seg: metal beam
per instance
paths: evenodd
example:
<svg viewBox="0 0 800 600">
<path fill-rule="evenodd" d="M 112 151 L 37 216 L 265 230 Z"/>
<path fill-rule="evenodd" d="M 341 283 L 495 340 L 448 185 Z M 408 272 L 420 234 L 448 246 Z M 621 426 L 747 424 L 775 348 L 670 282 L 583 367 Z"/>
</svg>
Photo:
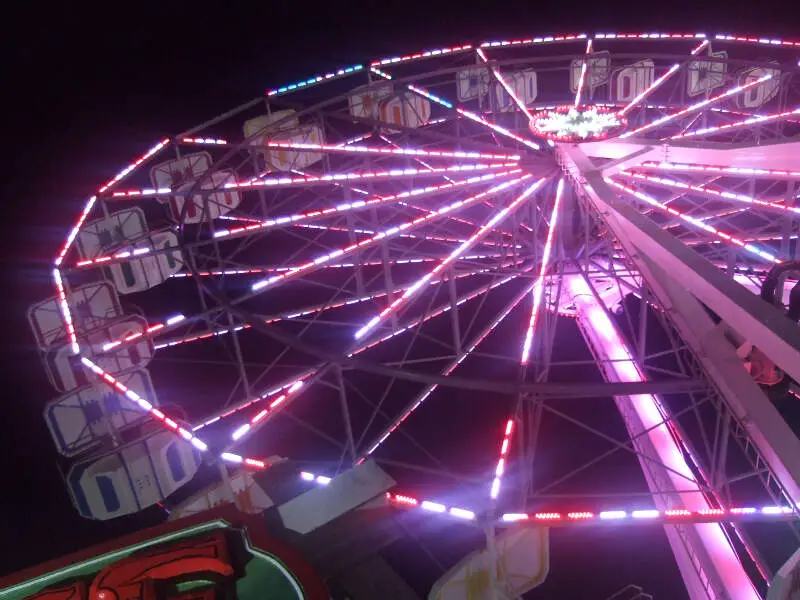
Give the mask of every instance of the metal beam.
<svg viewBox="0 0 800 600">
<path fill-rule="evenodd" d="M 725 340 L 723 330 L 715 325 L 698 299 L 705 303 L 728 323 L 733 325 L 795 379 L 800 375 L 800 330 L 777 310 L 725 275 L 710 263 L 686 247 L 619 199 L 578 146 L 559 148 L 560 158 L 587 193 L 589 200 L 603 216 L 645 278 L 662 307 L 668 312 L 685 342 L 694 350 L 709 376 L 725 398 L 736 417 L 744 425 L 751 439 L 780 482 L 793 504 L 800 500 L 800 442 L 743 367 L 731 344 Z"/>
</svg>

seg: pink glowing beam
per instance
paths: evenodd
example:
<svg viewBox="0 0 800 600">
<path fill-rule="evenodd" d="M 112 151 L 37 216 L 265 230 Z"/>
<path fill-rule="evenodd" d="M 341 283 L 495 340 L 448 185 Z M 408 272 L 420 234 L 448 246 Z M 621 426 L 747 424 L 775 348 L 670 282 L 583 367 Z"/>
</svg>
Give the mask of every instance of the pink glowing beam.
<svg viewBox="0 0 800 600">
<path fill-rule="evenodd" d="M 691 511 L 704 511 L 713 510 L 705 496 L 699 493 L 700 488 L 681 448 L 683 444 L 677 432 L 671 425 L 666 413 L 656 396 L 642 394 L 626 398 L 647 434 L 660 463 L 665 467 L 668 480 L 683 506 L 679 508 Z M 640 381 L 644 379 L 640 370 L 608 316 L 593 296 L 586 281 L 579 275 L 569 278 L 568 287 L 575 301 L 582 322 L 591 342 L 603 354 L 606 378 L 613 381 Z M 737 591 L 736 598 L 757 600 L 758 596 L 722 529 L 716 527 L 697 527 L 696 532 L 728 589 Z"/>
<path fill-rule="evenodd" d="M 411 221 L 407 221 L 383 230 L 371 237 L 350 245 L 322 255 L 288 272 L 257 282 L 251 286 L 251 290 L 255 292 L 313 271 L 338 261 L 349 255 L 375 245 L 383 241 L 400 235 L 421 226 L 428 224 L 440 216 L 448 215 L 450 212 L 462 209 L 486 197 L 508 188 L 530 177 L 530 175 L 523 176 L 503 183 L 463 200 L 443 206 L 432 213 L 421 216 Z M 518 169 L 509 173 L 511 175 L 518 174 L 522 170 Z"/>
<path fill-rule="evenodd" d="M 580 104 L 582 92 L 585 82 L 588 66 L 588 61 L 584 60 L 581 64 L 581 70 L 574 103 L 574 107 L 577 108 Z M 592 39 L 590 38 L 587 43 L 585 54 L 587 57 L 591 54 L 592 48 Z"/>
<path fill-rule="evenodd" d="M 66 292 L 60 271 L 56 268 L 52 272 L 57 294 L 57 301 L 62 320 L 64 324 L 73 354 L 79 354 L 79 346 L 76 333 L 69 305 L 66 296 Z"/>
<path fill-rule="evenodd" d="M 488 234 L 534 192 L 541 186 L 546 179 L 542 178 L 531 185 L 510 204 L 498 212 L 469 238 L 454 250 L 432 270 L 427 273 L 388 306 L 355 333 L 355 339 L 361 338 L 393 314 L 419 292 L 425 284 L 445 269 L 461 255 L 466 252 L 479 241 Z M 532 177 L 528 174 L 525 178 Z"/>
<path fill-rule="evenodd" d="M 520 154 L 502 154 L 458 151 L 436 150 L 427 150 L 400 147 L 393 143 L 393 148 L 350 145 L 338 145 L 282 142 L 266 142 L 266 146 L 272 148 L 283 148 L 295 150 L 322 151 L 334 153 L 369 155 L 388 155 L 433 158 L 485 159 L 504 161 L 520 161 Z"/>
<path fill-rule="evenodd" d="M 510 86 L 497 68 L 489 64 L 489 61 L 481 47 L 477 48 L 476 52 L 480 59 L 489 67 L 495 78 L 500 84 L 522 112 L 527 117 L 528 121 L 533 121 L 533 116 L 522 100 L 517 95 L 511 86 Z"/>
<path fill-rule="evenodd" d="M 456 110 L 457 113 L 467 118 L 504 136 L 522 144 L 532 149 L 539 150 L 539 145 L 518 135 L 503 127 L 487 120 L 473 112 L 461 107 L 457 107 L 450 102 L 432 93 L 421 87 L 410 84 L 406 86 L 409 90 L 446 108 Z"/>
<path fill-rule="evenodd" d="M 789 206 L 781 202 L 762 200 L 749 195 L 731 192 L 714 187 L 705 185 L 692 184 L 668 178 L 623 171 L 618 174 L 623 177 L 633 178 L 654 183 L 662 186 L 696 192 L 706 195 L 734 201 L 747 203 L 755 206 L 778 211 L 785 213 L 800 214 L 800 207 Z"/>
<path fill-rule="evenodd" d="M 667 115 L 633 130 L 623 133 L 619 138 L 626 138 L 639 133 L 658 127 L 676 119 L 691 114 L 711 105 L 738 94 L 750 88 L 772 79 L 773 74 L 768 74 L 745 84 L 735 86 L 717 95 L 695 103 L 673 114 Z"/>
<path fill-rule="evenodd" d="M 722 240 L 726 243 L 732 244 L 741 248 L 754 255 L 767 260 L 776 264 L 781 264 L 782 260 L 778 259 L 773 255 L 739 238 L 719 230 L 697 218 L 688 215 L 678 211 L 642 192 L 628 186 L 606 178 L 606 182 L 620 190 L 670 214 L 676 216 L 695 227 L 707 232 Z"/>
<path fill-rule="evenodd" d="M 529 357 L 538 313 L 540 308 L 544 293 L 544 280 L 546 272 L 548 268 L 554 238 L 557 225 L 558 213 L 564 189 L 564 179 L 560 179 L 557 188 L 553 210 L 551 215 L 538 278 L 533 287 L 533 300 L 531 313 L 528 328 L 524 340 L 521 356 L 521 365 L 527 365 Z"/>
<path fill-rule="evenodd" d="M 721 132 L 725 133 L 731 130 L 746 127 L 753 125 L 759 125 L 770 122 L 787 119 L 792 116 L 800 114 L 800 108 L 796 108 L 789 111 L 755 116 L 743 120 L 725 124 L 693 130 L 672 136 L 670 139 L 677 139 L 700 136 L 712 135 Z"/>
<path fill-rule="evenodd" d="M 416 188 L 398 193 L 382 196 L 376 196 L 355 201 L 342 203 L 337 205 L 284 216 L 237 228 L 217 230 L 213 236 L 217 238 L 229 238 L 239 235 L 244 235 L 286 225 L 312 220 L 316 218 L 324 218 L 358 210 L 363 210 L 386 204 L 399 202 L 406 199 L 434 194 L 447 190 L 480 183 L 507 176 L 512 171 L 506 170 L 454 182 Z"/>
</svg>

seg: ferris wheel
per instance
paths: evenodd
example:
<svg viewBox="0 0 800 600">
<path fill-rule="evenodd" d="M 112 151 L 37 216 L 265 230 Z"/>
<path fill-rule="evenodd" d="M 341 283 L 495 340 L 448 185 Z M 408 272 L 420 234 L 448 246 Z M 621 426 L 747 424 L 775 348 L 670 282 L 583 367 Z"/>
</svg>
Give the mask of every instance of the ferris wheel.
<svg viewBox="0 0 800 600">
<path fill-rule="evenodd" d="M 48 378 L 58 396 L 45 406 L 45 418 L 66 468 L 66 484 L 78 512 L 89 519 L 110 519 L 165 505 L 191 487 L 209 464 L 244 490 L 253 472 L 280 470 L 308 486 L 329 486 L 357 472 L 380 472 L 373 494 L 392 506 L 486 529 L 487 549 L 471 558 L 483 560 L 518 543 L 546 545 L 548 528 L 662 524 L 690 598 L 760 598 L 799 542 L 800 446 L 790 417 L 800 375 L 800 247 L 798 243 L 800 159 L 799 42 L 731 35 L 598 33 L 483 42 L 379 59 L 287 84 L 184 133 L 162 139 L 91 196 L 54 260 L 54 295 L 30 308 L 29 318 Z M 487 598 L 517 597 L 545 581 L 545 559 L 521 583 L 492 567 Z M 458 564 L 434 597 L 464 597 Z"/>
</svg>

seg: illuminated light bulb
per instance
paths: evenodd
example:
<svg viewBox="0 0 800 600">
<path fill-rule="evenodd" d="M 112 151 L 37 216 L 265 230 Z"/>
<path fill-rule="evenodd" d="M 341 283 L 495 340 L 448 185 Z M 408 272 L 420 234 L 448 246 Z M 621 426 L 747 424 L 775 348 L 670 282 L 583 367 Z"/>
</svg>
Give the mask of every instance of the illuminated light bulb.
<svg viewBox="0 0 800 600">
<path fill-rule="evenodd" d="M 652 509 L 654 510 L 635 510 L 631 512 L 631 516 L 634 518 L 649 519 L 656 518 L 660 516 L 660 511 Z"/>
<path fill-rule="evenodd" d="M 315 477 L 312 473 L 304 472 L 300 472 L 300 477 L 304 480 L 309 482 L 314 481 Z"/>
<path fill-rule="evenodd" d="M 420 505 L 422 509 L 427 510 L 433 512 L 442 513 L 446 511 L 446 507 L 441 504 L 429 501 L 423 501 Z"/>
<path fill-rule="evenodd" d="M 455 517 L 467 520 L 475 520 L 475 512 L 464 509 L 458 508 L 450 508 L 449 513 Z"/>
<path fill-rule="evenodd" d="M 599 518 L 605 520 L 613 520 L 622 519 L 627 517 L 627 512 L 620 510 L 613 510 L 609 511 L 604 511 L 599 513 Z"/>
<path fill-rule="evenodd" d="M 508 522 L 514 522 L 522 520 L 526 520 L 530 517 L 526 514 L 522 513 L 507 513 L 502 516 L 502 520 Z"/>
<path fill-rule="evenodd" d="M 567 513 L 567 518 L 574 520 L 583 520 L 590 519 L 594 517 L 594 513 L 590 512 L 582 511 L 584 512 L 571 512 Z"/>
</svg>

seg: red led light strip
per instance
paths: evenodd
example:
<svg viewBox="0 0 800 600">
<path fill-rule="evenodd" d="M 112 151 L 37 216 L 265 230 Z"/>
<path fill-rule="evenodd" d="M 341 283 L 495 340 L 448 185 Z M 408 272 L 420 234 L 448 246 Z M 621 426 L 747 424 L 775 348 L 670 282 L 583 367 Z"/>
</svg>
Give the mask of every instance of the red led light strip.
<svg viewBox="0 0 800 600">
<path fill-rule="evenodd" d="M 571 34 L 567 35 L 545 36 L 531 38 L 508 40 L 488 41 L 480 44 L 481 47 L 498 47 L 509 46 L 532 45 L 556 42 L 582 40 L 586 38 L 586 34 Z"/>
<path fill-rule="evenodd" d="M 337 153 L 346 153 L 370 155 L 388 155 L 415 156 L 441 158 L 486 159 L 508 161 L 520 161 L 520 155 L 483 153 L 459 151 L 431 150 L 398 147 L 392 148 L 349 145 L 306 144 L 302 143 L 266 142 L 266 147 L 314 151 L 327 151 Z"/>
<path fill-rule="evenodd" d="M 227 145 L 228 143 L 225 139 L 212 138 L 208 138 L 196 137 L 194 138 L 182 138 L 181 142 L 186 144 L 209 145 Z"/>
<path fill-rule="evenodd" d="M 426 224 L 437 217 L 462 208 L 504 189 L 517 184 L 531 175 L 526 175 L 519 178 L 508 181 L 493 187 L 486 191 L 448 205 L 443 206 L 431 213 L 419 217 L 411 221 L 407 221 L 384 230 L 369 238 L 320 256 L 290 271 L 253 284 L 252 290 L 257 291 L 279 282 L 285 281 L 299 275 L 317 268 L 322 268 L 323 265 L 374 245 L 382 240 L 391 238 L 409 230 Z M 515 174 L 522 171 L 518 168 L 508 174 Z"/>
<path fill-rule="evenodd" d="M 499 495 L 501 480 L 505 470 L 505 466 L 514 429 L 514 420 L 509 418 L 505 425 L 504 435 L 501 444 L 499 456 L 495 470 L 494 478 L 491 485 L 490 496 L 493 500 L 497 499 Z"/>
<path fill-rule="evenodd" d="M 660 126 L 673 120 L 700 110 L 710 105 L 721 101 L 727 98 L 740 93 L 752 87 L 760 84 L 772 78 L 773 74 L 768 74 L 745 84 L 739 85 L 729 89 L 722 93 L 693 104 L 675 113 L 662 117 L 633 130 L 626 132 L 619 136 L 621 138 L 626 138 L 636 134 L 644 132 L 656 127 Z"/>
<path fill-rule="evenodd" d="M 324 218 L 336 214 L 373 207 L 384 204 L 397 202 L 404 199 L 417 197 L 441 192 L 441 191 L 493 180 L 508 175 L 512 171 L 503 171 L 449 183 L 445 183 L 424 187 L 384 196 L 376 196 L 366 199 L 343 203 L 333 206 L 276 218 L 238 228 L 216 230 L 214 237 L 230 237 L 240 234 L 246 234 L 282 225 L 291 224 L 316 218 Z"/>
<path fill-rule="evenodd" d="M 493 66 L 489 65 L 489 61 L 484 52 L 480 47 L 475 51 L 479 57 L 490 69 L 496 79 L 501 85 L 509 96 L 528 119 L 529 121 L 533 119 L 533 116 L 525 105 L 510 85 L 506 81 L 498 69 Z"/>
<path fill-rule="evenodd" d="M 605 181 L 611 185 L 670 214 L 674 215 L 698 228 L 708 232 L 727 243 L 731 243 L 744 249 L 753 254 L 779 265 L 782 261 L 774 256 L 736 237 L 721 231 L 703 222 L 699 219 L 685 214 L 678 211 L 633 188 L 606 178 Z"/>
<path fill-rule="evenodd" d="M 770 38 L 757 37 L 751 36 L 729 35 L 718 34 L 714 36 L 716 40 L 733 41 L 738 42 L 755 43 L 763 45 L 781 46 L 796 47 L 800 47 L 800 41 L 793 41 Z"/>
<path fill-rule="evenodd" d="M 800 207 L 788 206 L 780 202 L 761 200 L 748 195 L 731 192 L 710 186 L 687 183 L 667 178 L 626 171 L 620 171 L 619 175 L 625 177 L 633 178 L 659 184 L 667 187 L 683 189 L 697 192 L 708 195 L 735 201 L 743 202 L 757 206 L 796 214 L 800 214 Z"/>
<path fill-rule="evenodd" d="M 581 97 L 583 88 L 585 84 L 585 81 L 588 65 L 587 59 L 581 62 L 581 70 L 574 103 L 574 108 L 577 108 L 580 104 Z M 591 54 L 592 48 L 592 39 L 590 38 L 587 42 L 585 53 L 587 57 Z"/>
<path fill-rule="evenodd" d="M 721 131 L 724 132 L 733 129 L 785 119 L 795 115 L 800 114 L 800 107 L 793 110 L 751 117 L 747 119 L 731 123 L 694 130 L 672 136 L 670 139 L 677 139 L 698 136 L 710 135 Z"/>
<path fill-rule="evenodd" d="M 743 177 L 758 176 L 800 178 L 800 171 L 779 170 L 773 169 L 750 168 L 695 164 L 646 161 L 636 167 L 674 171 L 699 172 L 720 174 L 728 176 L 739 176 Z"/>
<path fill-rule="evenodd" d="M 702 33 L 597 33 L 593 36 L 597 39 L 695 39 L 704 38 L 707 36 Z"/>
</svg>

